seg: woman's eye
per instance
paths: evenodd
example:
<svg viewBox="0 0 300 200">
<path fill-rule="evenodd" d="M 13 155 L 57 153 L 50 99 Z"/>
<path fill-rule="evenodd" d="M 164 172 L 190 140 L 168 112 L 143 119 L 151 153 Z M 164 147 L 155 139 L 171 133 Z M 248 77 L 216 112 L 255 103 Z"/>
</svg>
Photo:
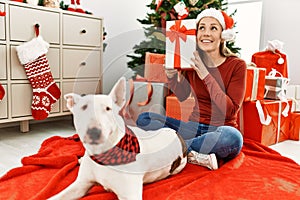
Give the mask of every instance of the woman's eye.
<svg viewBox="0 0 300 200">
<path fill-rule="evenodd" d="M 211 30 L 218 30 L 217 27 L 212 27 Z"/>
<path fill-rule="evenodd" d="M 201 25 L 198 29 L 198 30 L 202 30 L 203 32 L 204 28 L 203 25 L 202 27 Z"/>
</svg>

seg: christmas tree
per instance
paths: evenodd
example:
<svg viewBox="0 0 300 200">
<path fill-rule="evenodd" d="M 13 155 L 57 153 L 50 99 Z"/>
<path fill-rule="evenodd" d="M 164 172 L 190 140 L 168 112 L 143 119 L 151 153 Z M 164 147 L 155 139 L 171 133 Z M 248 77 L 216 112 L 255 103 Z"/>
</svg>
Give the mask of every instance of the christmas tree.
<svg viewBox="0 0 300 200">
<path fill-rule="evenodd" d="M 152 12 L 147 13 L 146 19 L 137 19 L 141 24 L 145 25 L 144 30 L 145 35 L 147 39 L 138 44 L 133 47 L 134 51 L 134 55 L 126 55 L 132 60 L 127 63 L 128 67 L 135 71 L 138 75 L 144 76 L 145 53 L 148 52 L 165 54 L 165 33 L 166 21 L 172 20 L 183 19 L 195 19 L 199 13 L 203 10 L 207 8 L 214 8 L 223 10 L 227 10 L 227 1 L 221 0 L 153 0 L 148 6 Z M 227 42 L 226 45 L 232 52 L 237 53 L 241 49 L 234 46 L 234 42 Z M 176 9 L 179 3 L 184 6 L 186 15 L 184 16 Z M 229 15 L 233 16 L 235 12 Z"/>
</svg>

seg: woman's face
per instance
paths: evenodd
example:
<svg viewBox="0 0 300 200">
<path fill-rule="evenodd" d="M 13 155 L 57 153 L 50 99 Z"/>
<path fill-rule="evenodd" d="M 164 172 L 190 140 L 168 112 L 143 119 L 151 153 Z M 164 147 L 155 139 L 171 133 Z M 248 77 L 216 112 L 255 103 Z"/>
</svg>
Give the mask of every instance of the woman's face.
<svg viewBox="0 0 300 200">
<path fill-rule="evenodd" d="M 208 53 L 214 52 L 215 51 L 219 51 L 221 41 L 222 41 L 221 37 L 222 31 L 222 27 L 218 20 L 212 17 L 205 17 L 200 20 L 200 21 L 198 25 L 197 34 L 197 44 L 199 48 Z"/>
</svg>

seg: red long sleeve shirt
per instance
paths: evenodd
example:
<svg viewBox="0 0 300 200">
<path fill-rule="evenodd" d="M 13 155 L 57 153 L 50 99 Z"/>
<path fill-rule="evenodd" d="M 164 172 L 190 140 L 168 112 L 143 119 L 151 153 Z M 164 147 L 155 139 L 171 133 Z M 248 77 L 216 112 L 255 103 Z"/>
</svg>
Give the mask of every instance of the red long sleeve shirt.
<svg viewBox="0 0 300 200">
<path fill-rule="evenodd" d="M 224 63 L 215 68 L 207 68 L 210 74 L 202 80 L 200 79 L 194 70 L 185 72 L 184 75 L 185 79 L 178 82 L 176 76 L 169 80 L 169 86 L 172 92 L 174 92 L 179 101 L 183 101 L 192 94 L 196 101 L 193 111 L 190 116 L 189 120 L 216 126 L 227 125 L 237 127 L 237 114 L 242 104 L 244 98 L 246 83 L 246 62 L 237 57 L 227 57 Z"/>
</svg>

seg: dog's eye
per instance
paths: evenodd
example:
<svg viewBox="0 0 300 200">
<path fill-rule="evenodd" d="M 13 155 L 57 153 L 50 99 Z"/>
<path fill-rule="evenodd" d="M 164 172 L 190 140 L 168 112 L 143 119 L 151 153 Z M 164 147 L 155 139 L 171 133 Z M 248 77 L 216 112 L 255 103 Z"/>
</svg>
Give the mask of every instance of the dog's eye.
<svg viewBox="0 0 300 200">
<path fill-rule="evenodd" d="M 106 111 L 110 111 L 111 109 L 111 108 L 107 106 L 106 109 Z"/>
<path fill-rule="evenodd" d="M 81 107 L 82 110 L 86 110 L 88 106 L 86 105 L 85 105 Z"/>
</svg>

